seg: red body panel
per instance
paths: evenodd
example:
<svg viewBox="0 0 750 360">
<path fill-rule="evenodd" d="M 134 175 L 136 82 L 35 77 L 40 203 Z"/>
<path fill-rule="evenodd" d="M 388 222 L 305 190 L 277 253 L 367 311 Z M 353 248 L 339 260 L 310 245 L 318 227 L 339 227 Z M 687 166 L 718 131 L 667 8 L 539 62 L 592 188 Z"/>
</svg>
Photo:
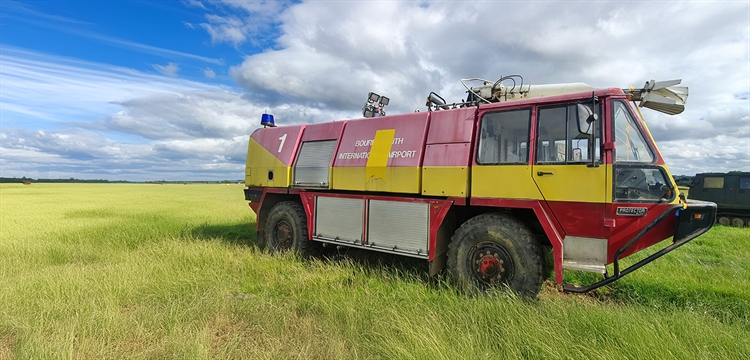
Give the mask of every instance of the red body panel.
<svg viewBox="0 0 750 360">
<path fill-rule="evenodd" d="M 470 142 L 472 138 L 472 133 L 475 121 L 476 107 L 466 108 L 447 111 L 441 111 L 431 112 L 430 125 L 426 144 L 453 143 Z"/>
<path fill-rule="evenodd" d="M 454 143 L 450 144 L 436 144 L 426 145 L 423 166 L 469 166 L 471 153 L 471 148 L 470 143 Z"/>
<path fill-rule="evenodd" d="M 298 125 L 294 126 L 278 127 L 259 129 L 251 134 L 251 138 L 260 144 L 264 148 L 287 166 L 291 166 L 293 160 L 299 145 L 301 135 L 306 125 Z"/>
<path fill-rule="evenodd" d="M 412 114 L 397 115 L 379 118 L 373 118 L 348 121 L 341 136 L 333 167 L 366 167 L 368 158 L 359 154 L 369 153 L 377 130 L 395 129 L 394 142 L 391 147 L 391 152 L 403 152 L 404 156 L 393 156 L 388 159 L 387 167 L 407 166 L 412 167 L 421 166 L 423 152 L 429 117 L 429 113 L 410 113 Z M 356 154 L 356 156 L 347 156 L 347 154 Z"/>
<path fill-rule="evenodd" d="M 549 207 L 562 226 L 563 230 L 566 235 L 597 238 L 605 238 L 606 234 L 602 216 L 605 211 L 605 203 L 599 203 L 572 202 L 550 201 L 546 201 Z"/>
<path fill-rule="evenodd" d="M 340 136 L 346 121 L 341 121 L 337 122 L 331 122 L 314 124 L 306 125 L 301 141 L 307 141 L 330 140 L 338 139 Z"/>
<path fill-rule="evenodd" d="M 673 204 L 633 203 L 612 203 L 613 212 L 611 216 L 615 223 L 614 227 L 610 229 L 608 248 L 608 263 L 613 262 L 615 252 L 655 219 L 664 211 L 668 209 Z M 670 237 L 674 235 L 678 217 L 670 215 L 642 237 L 639 241 L 620 257 L 624 257 L 646 248 Z M 648 209 L 646 216 L 628 216 L 616 215 L 616 209 L 618 206 L 631 207 L 644 207 Z"/>
</svg>

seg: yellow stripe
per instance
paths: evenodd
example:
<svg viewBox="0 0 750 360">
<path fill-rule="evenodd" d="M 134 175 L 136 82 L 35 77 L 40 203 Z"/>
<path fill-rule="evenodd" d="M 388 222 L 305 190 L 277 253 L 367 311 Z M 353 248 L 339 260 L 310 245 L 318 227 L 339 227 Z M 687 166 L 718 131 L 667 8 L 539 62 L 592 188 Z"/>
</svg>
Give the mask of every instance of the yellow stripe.
<svg viewBox="0 0 750 360">
<path fill-rule="evenodd" d="M 368 182 L 380 180 L 387 183 L 387 173 L 386 168 L 389 158 L 390 152 L 395 134 L 395 129 L 385 129 L 381 130 L 377 130 L 373 142 L 366 164 L 366 181 Z"/>
<path fill-rule="evenodd" d="M 366 191 L 390 192 L 420 194 L 421 170 L 419 167 L 386 167 L 382 170 L 386 173 L 384 177 L 390 179 L 387 183 L 380 178 L 376 179 L 369 179 L 372 181 L 366 181 L 366 176 L 368 169 L 365 167 L 332 167 L 333 178 L 332 183 L 333 189 L 340 190 Z"/>
<path fill-rule="evenodd" d="M 528 199 L 541 200 L 542 197 L 532 178 L 532 167 L 529 165 L 493 165 L 481 166 L 472 167 L 471 186 L 471 197 L 514 199 Z"/>
<path fill-rule="evenodd" d="M 543 194 L 546 201 L 552 201 L 583 202 L 594 203 L 603 203 L 612 201 L 612 197 L 610 181 L 607 178 L 607 174 L 612 174 L 612 166 L 608 164 L 594 168 L 583 165 L 557 164 L 553 165 L 534 165 L 534 180 Z M 548 175 L 538 176 L 535 172 L 550 172 L 554 174 Z"/>
<path fill-rule="evenodd" d="M 466 197 L 468 192 L 469 166 L 424 166 L 422 169 L 422 195 L 435 196 L 447 196 Z"/>
</svg>

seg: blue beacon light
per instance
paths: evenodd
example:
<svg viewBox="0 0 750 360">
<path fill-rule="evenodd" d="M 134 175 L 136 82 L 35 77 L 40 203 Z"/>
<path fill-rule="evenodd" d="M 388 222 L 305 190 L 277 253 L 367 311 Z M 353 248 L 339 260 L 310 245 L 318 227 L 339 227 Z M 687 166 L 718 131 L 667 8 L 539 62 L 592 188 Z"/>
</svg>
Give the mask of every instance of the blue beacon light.
<svg viewBox="0 0 750 360">
<path fill-rule="evenodd" d="M 261 118 L 261 125 L 265 127 L 265 126 L 270 127 L 276 127 L 273 115 L 264 113 Z"/>
</svg>

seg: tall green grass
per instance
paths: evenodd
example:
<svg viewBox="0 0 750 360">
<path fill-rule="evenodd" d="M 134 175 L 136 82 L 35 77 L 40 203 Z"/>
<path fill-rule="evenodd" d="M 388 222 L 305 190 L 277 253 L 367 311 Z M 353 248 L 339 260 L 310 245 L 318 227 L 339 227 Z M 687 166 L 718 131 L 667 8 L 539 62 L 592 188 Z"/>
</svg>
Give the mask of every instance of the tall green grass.
<svg viewBox="0 0 750 360">
<path fill-rule="evenodd" d="M 254 217 L 242 196 L 242 187 L 237 185 L 1 184 L 0 189 L 0 359 L 13 358 L 368 358 L 445 359 L 468 358 L 744 358 L 750 351 L 750 230 L 718 227 L 654 263 L 591 295 L 562 294 L 549 285 L 537 300 L 530 301 L 502 295 L 490 298 L 464 296 L 440 279 L 427 279 L 424 264 L 385 257 L 378 261 L 358 261 L 355 255 L 339 259 L 304 261 L 289 255 L 271 256 L 255 248 Z M 566 273 L 566 281 L 590 282 L 595 276 Z M 636 254 L 630 262 L 646 255 Z"/>
</svg>

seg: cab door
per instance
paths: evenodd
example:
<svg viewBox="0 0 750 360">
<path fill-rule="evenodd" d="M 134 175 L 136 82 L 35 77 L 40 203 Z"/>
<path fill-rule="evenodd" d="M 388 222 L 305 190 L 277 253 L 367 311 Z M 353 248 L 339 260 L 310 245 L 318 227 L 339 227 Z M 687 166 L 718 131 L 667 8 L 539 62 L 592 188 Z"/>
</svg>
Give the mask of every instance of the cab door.
<svg viewBox="0 0 750 360">
<path fill-rule="evenodd" d="M 750 173 L 742 173 L 739 178 L 739 183 L 737 189 L 737 202 L 740 207 L 745 207 L 750 204 Z"/>
<path fill-rule="evenodd" d="M 532 172 L 532 176 L 544 199 L 563 228 L 566 235 L 571 236 L 602 239 L 607 237 L 604 221 L 607 185 L 610 181 L 611 167 L 600 164 L 601 128 L 600 119 L 587 125 L 594 129 L 583 130 L 594 134 L 594 142 L 590 136 L 579 131 L 577 102 L 545 107 L 539 107 L 535 121 L 536 128 L 535 151 Z M 597 104 L 596 111 L 601 120 L 601 106 Z M 592 103 L 582 104 L 591 109 Z M 592 166 L 592 155 L 595 159 Z"/>
<path fill-rule="evenodd" d="M 477 137 L 476 161 L 471 170 L 471 194 L 472 198 L 530 201 L 535 202 L 542 199 L 537 187 L 531 178 L 531 169 L 528 146 L 532 114 L 532 108 L 521 108 L 519 109 L 479 111 L 480 120 Z"/>
</svg>

